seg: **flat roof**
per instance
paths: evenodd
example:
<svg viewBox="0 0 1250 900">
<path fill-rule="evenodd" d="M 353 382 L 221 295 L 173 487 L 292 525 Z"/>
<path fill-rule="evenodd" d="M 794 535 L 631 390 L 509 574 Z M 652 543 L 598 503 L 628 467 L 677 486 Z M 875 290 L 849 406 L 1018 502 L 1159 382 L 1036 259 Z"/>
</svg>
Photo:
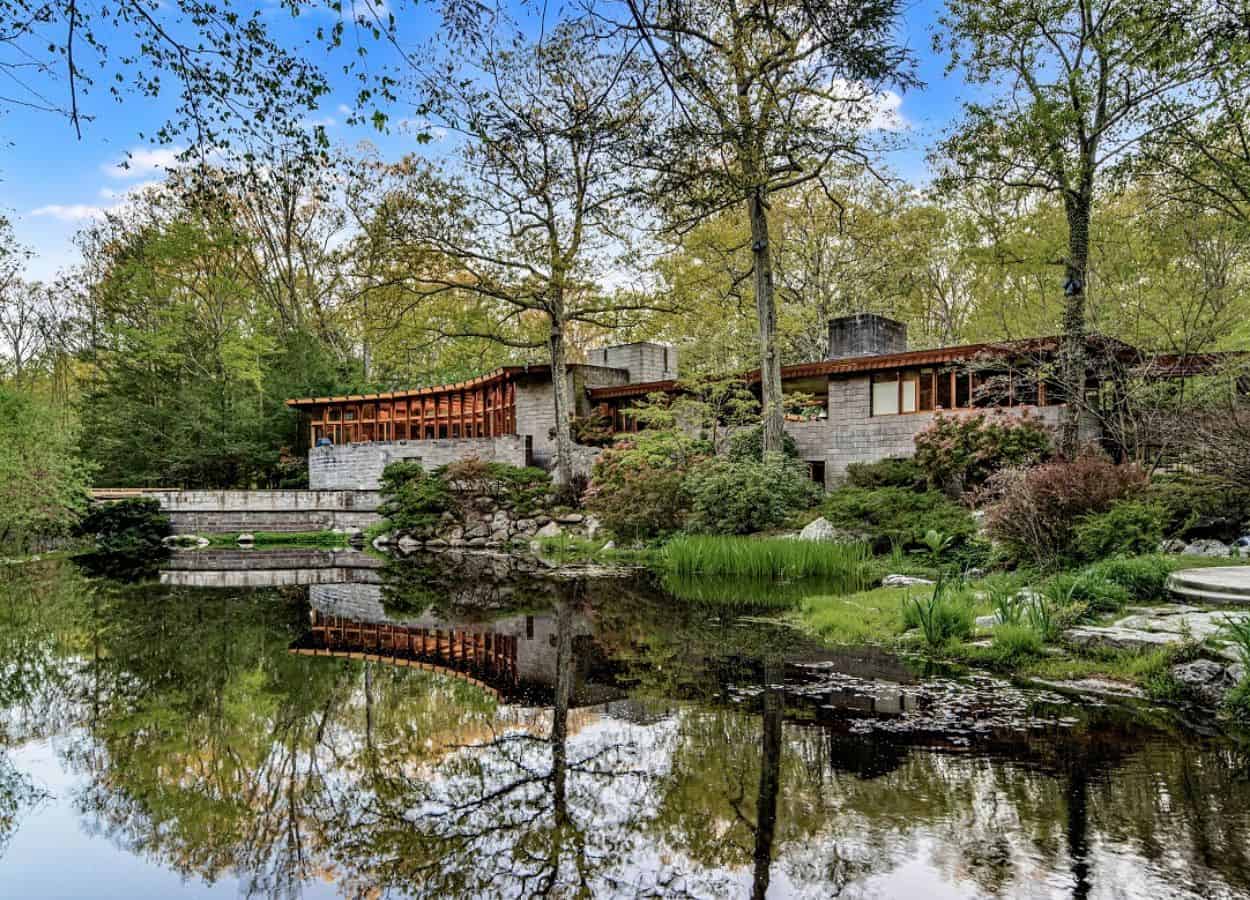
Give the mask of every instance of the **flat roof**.
<svg viewBox="0 0 1250 900">
<path fill-rule="evenodd" d="M 302 407 L 345 402 L 368 402 L 381 400 L 404 399 L 442 394 L 477 388 L 521 374 L 550 374 L 549 364 L 535 364 L 500 367 L 490 372 L 464 381 L 411 389 L 374 393 L 288 399 L 285 404 L 290 407 Z"/>
</svg>

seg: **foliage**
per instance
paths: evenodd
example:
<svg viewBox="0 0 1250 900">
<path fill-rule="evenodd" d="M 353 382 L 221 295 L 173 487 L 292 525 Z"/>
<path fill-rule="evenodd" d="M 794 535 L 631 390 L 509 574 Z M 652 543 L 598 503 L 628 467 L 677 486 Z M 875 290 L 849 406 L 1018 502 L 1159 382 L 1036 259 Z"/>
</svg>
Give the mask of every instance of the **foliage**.
<svg viewBox="0 0 1250 900">
<path fill-rule="evenodd" d="M 1005 622 L 995 627 L 991 647 L 993 660 L 1000 665 L 1014 667 L 1024 662 L 1041 655 L 1043 651 L 1043 642 L 1039 632 L 1029 625 L 1016 622 Z"/>
<path fill-rule="evenodd" d="M 57 417 L 52 409 L 28 395 L 0 387 L 0 548 L 11 546 L 23 548 L 66 534 L 86 508 L 92 469 L 80 459 L 75 446 L 75 436 Z"/>
<path fill-rule="evenodd" d="M 1155 551 L 1163 538 L 1166 513 L 1161 505 L 1147 501 L 1127 499 L 1115 502 L 1104 512 L 1088 514 L 1075 523 L 1071 552 L 1077 559 L 1098 560 L 1114 556 L 1143 554 Z"/>
<path fill-rule="evenodd" d="M 570 422 L 570 432 L 574 443 L 584 446 L 593 446 L 602 447 L 611 444 L 616 438 L 612 417 L 596 413 L 585 416 L 574 416 Z"/>
<path fill-rule="evenodd" d="M 1024 620 L 1029 602 L 1028 596 L 1023 590 L 1025 585 L 1022 578 L 1013 574 L 996 574 L 983 580 L 982 587 L 994 611 L 997 622 L 1001 625 L 1018 625 Z"/>
<path fill-rule="evenodd" d="M 149 497 L 136 497 L 119 501 L 95 504 L 77 526 L 77 533 L 94 538 L 97 552 L 110 554 L 153 555 L 163 551 L 163 539 L 172 533 L 169 518 L 161 512 L 159 500 Z"/>
<path fill-rule="evenodd" d="M 951 537 L 956 546 L 966 545 L 976 533 L 976 525 L 968 510 L 953 502 L 937 490 L 918 492 L 903 488 L 891 487 L 873 490 L 858 488 L 842 488 L 829 493 L 821 505 L 821 513 L 837 528 L 863 535 L 876 553 L 887 552 L 894 544 L 906 548 L 921 547 L 926 531 L 935 530 Z"/>
<path fill-rule="evenodd" d="M 1223 699 L 1223 709 L 1232 719 L 1241 725 L 1250 725 L 1250 677 L 1245 677 L 1230 689 Z"/>
<path fill-rule="evenodd" d="M 691 532 L 717 534 L 750 534 L 778 526 L 796 512 L 811 506 L 820 494 L 819 488 L 811 482 L 803 465 L 778 454 L 769 453 L 761 461 L 715 457 L 697 463 L 684 478 L 683 490 L 690 499 L 690 515 L 686 525 Z"/>
<path fill-rule="evenodd" d="M 679 576 L 721 576 L 730 575 L 758 579 L 822 578 L 841 581 L 848 590 L 862 587 L 868 554 L 864 545 L 801 541 L 781 538 L 759 538 L 681 535 L 670 540 L 661 549 L 658 562 L 664 570 Z"/>
<path fill-rule="evenodd" d="M 1146 493 L 1148 501 L 1160 507 L 1165 514 L 1164 531 L 1166 535 L 1184 538 L 1213 538 L 1229 541 L 1240 536 L 1244 524 L 1250 521 L 1250 490 L 1244 485 L 1234 485 L 1196 473 L 1184 473 L 1154 478 Z"/>
<path fill-rule="evenodd" d="M 1113 503 L 1145 487 L 1146 477 L 1140 468 L 1130 464 L 1116 465 L 1103 456 L 1084 455 L 1072 461 L 1058 460 L 1027 469 L 1006 469 L 993 477 L 989 485 L 997 499 L 987 510 L 986 525 L 991 537 L 1000 542 L 1007 553 L 1016 561 L 1027 560 L 1043 566 L 1052 565 L 1071 554 L 1074 537 L 1072 523 L 1084 516 L 1106 511 Z"/>
<path fill-rule="evenodd" d="M 483 462 L 475 456 L 447 464 L 434 472 L 451 490 L 473 496 L 488 496 L 508 506 L 521 515 L 533 514 L 542 508 L 552 489 L 550 473 L 536 467 L 519 467 L 497 462 Z"/>
<path fill-rule="evenodd" d="M 1171 572 L 1184 564 L 1160 555 L 1144 555 L 1135 557 L 1106 559 L 1086 567 L 1082 572 L 1094 577 L 1123 587 L 1133 601 L 1150 601 L 1164 598 L 1166 594 L 1166 583 Z"/>
<path fill-rule="evenodd" d="M 1006 468 L 1032 466 L 1049 458 L 1053 450 L 1049 428 L 1033 415 L 1012 415 L 1001 411 L 991 414 L 959 415 L 936 414 L 928 426 L 915 436 L 915 463 L 925 474 L 931 486 L 955 497 L 978 490 L 996 472 Z"/>
<path fill-rule="evenodd" d="M 914 458 L 888 458 L 869 463 L 860 462 L 848 464 L 846 472 L 846 484 L 851 487 L 867 489 L 894 487 L 921 490 L 927 481 L 927 475 Z"/>
<path fill-rule="evenodd" d="M 388 521 L 391 530 L 419 535 L 428 534 L 436 528 L 443 514 L 454 509 L 454 499 L 444 479 L 435 473 L 429 473 L 418 462 L 400 461 L 389 464 L 382 473 L 379 488 L 383 499 L 377 512 Z"/>
<path fill-rule="evenodd" d="M 929 593 L 923 594 L 910 593 L 903 604 L 903 621 L 908 628 L 919 628 L 927 644 L 932 648 L 943 647 L 952 640 L 963 639 L 972 634 L 975 626 L 975 611 L 968 597 L 963 592 L 952 589 L 950 581 L 940 578 Z"/>
<path fill-rule="evenodd" d="M 758 462 L 764 460 L 763 439 L 763 425 L 756 425 L 736 431 L 730 436 L 727 457 L 734 462 L 754 461 Z M 785 432 L 782 442 L 781 453 L 788 458 L 798 458 L 797 444 L 792 436 Z"/>
<path fill-rule="evenodd" d="M 1091 571 L 1063 572 L 1052 576 L 1043 584 L 1042 593 L 1061 605 L 1082 604 L 1090 613 L 1101 614 L 1115 612 L 1121 609 L 1133 599 L 1129 590 L 1120 584 Z"/>
<path fill-rule="evenodd" d="M 591 482 L 586 494 L 586 507 L 595 513 L 607 528 L 619 537 L 630 539 L 648 539 L 677 531 L 684 525 L 690 501 L 683 486 L 686 472 L 711 451 L 707 443 L 690 437 L 680 430 L 644 430 L 604 451 L 594 465 Z"/>
<path fill-rule="evenodd" d="M 1226 616 L 1221 627 L 1221 636 L 1227 639 L 1236 649 L 1241 656 L 1241 660 L 1244 665 L 1250 666 L 1250 619 L 1243 617 Z"/>
</svg>

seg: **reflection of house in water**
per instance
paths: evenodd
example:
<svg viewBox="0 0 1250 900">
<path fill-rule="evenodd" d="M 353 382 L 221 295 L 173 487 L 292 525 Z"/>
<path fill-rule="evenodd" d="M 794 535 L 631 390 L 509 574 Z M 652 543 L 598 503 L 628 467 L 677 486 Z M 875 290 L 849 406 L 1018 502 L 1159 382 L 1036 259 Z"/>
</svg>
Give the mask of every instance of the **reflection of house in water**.
<svg viewBox="0 0 1250 900">
<path fill-rule="evenodd" d="M 312 585 L 325 586 L 349 586 L 356 583 L 378 584 L 383 561 L 359 551 L 303 549 L 289 550 L 260 550 L 236 548 L 210 549 L 174 552 L 160 573 L 160 583 L 169 585 L 202 588 L 256 588 Z"/>
<path fill-rule="evenodd" d="M 291 648 L 295 653 L 369 659 L 389 664 L 421 668 L 461 678 L 489 691 L 500 700 L 546 704 L 554 693 L 556 674 L 557 618 L 554 614 L 518 615 L 480 623 L 453 623 L 429 616 L 397 622 L 365 621 L 325 612 L 315 606 L 310 613 L 310 633 Z M 600 682 L 595 676 L 604 671 L 603 660 L 590 636 L 590 625 L 582 615 L 573 615 L 574 667 L 571 706 L 596 705 L 623 696 L 610 680 Z"/>
</svg>

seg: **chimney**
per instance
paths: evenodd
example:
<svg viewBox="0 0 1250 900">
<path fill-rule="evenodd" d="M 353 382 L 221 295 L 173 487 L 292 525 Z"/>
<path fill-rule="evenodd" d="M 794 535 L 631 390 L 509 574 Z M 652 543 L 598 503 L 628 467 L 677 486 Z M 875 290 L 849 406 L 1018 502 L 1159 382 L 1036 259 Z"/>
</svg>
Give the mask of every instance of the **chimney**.
<svg viewBox="0 0 1250 900">
<path fill-rule="evenodd" d="M 907 327 L 904 323 L 872 313 L 858 314 L 830 319 L 827 360 L 881 355 L 907 351 Z"/>
</svg>

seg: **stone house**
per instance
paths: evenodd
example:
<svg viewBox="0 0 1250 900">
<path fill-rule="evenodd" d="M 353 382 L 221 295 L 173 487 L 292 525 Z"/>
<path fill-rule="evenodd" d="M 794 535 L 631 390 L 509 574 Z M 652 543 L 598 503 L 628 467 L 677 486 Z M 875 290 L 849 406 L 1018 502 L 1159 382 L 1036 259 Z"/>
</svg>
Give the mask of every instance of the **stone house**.
<svg viewBox="0 0 1250 900">
<path fill-rule="evenodd" d="M 816 481 L 831 487 L 843 477 L 849 464 L 912 454 L 915 435 L 941 413 L 957 414 L 996 409 L 1011 415 L 1033 414 L 1054 425 L 1059 422 L 1065 402 L 1054 379 L 1057 337 L 908 350 L 906 325 L 872 313 L 832 319 L 826 359 L 782 367 L 784 392 L 813 399 L 803 413 L 789 416 L 786 426 Z M 287 404 L 309 416 L 311 489 L 372 489 L 387 462 L 414 458 L 430 468 L 470 456 L 516 464 L 551 465 L 553 408 L 549 366 L 509 366 L 461 383 L 375 394 L 290 400 Z M 569 366 L 568 387 L 577 416 L 600 414 L 617 430 L 630 429 L 629 406 L 650 394 L 679 392 L 676 350 L 656 343 L 636 343 L 590 350 L 587 363 Z M 1091 386 L 1099 384 L 1099 366 L 1135 362 L 1143 356 L 1129 345 L 1096 336 L 1090 338 Z M 1098 421 L 1087 414 L 1082 422 L 1082 438 L 1093 442 L 1101 437 Z M 758 389 L 758 372 L 743 374 L 744 381 Z M 586 447 L 585 462 L 596 452 Z"/>
</svg>

